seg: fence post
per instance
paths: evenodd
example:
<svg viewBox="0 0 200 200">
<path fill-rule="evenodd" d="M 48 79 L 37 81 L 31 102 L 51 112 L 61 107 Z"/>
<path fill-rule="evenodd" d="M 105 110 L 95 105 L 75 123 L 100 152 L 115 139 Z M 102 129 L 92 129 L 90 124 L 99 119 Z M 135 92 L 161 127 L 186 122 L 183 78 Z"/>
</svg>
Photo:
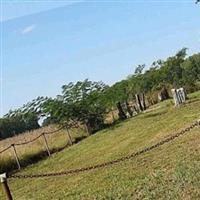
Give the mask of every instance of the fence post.
<svg viewBox="0 0 200 200">
<path fill-rule="evenodd" d="M 67 132 L 70 144 L 71 146 L 73 144 L 72 141 L 70 133 L 68 127 L 67 128 Z"/>
<path fill-rule="evenodd" d="M 51 155 L 47 141 L 45 134 L 46 133 L 42 133 L 44 139 L 46 150 L 48 154 L 49 157 Z"/>
<path fill-rule="evenodd" d="M 3 189 L 5 193 L 8 200 L 13 200 L 9 187 L 7 181 L 6 173 L 2 174 L 0 174 L 0 181 L 3 187 Z"/>
<path fill-rule="evenodd" d="M 16 161 L 17 164 L 18 166 L 19 171 L 21 168 L 18 155 L 17 154 L 16 147 L 15 149 L 15 144 L 11 144 L 12 148 L 13 147 L 14 154 Z"/>
</svg>

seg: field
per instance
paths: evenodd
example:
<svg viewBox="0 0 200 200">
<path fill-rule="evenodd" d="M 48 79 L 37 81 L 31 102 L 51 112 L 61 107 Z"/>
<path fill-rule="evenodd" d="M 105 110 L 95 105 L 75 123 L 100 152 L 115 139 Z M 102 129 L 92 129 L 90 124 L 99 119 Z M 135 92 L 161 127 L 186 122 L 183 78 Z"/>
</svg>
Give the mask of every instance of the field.
<svg viewBox="0 0 200 200">
<path fill-rule="evenodd" d="M 56 200 L 63 199 L 83 200 L 100 199 L 120 200 L 145 199 L 174 199 L 200 199 L 200 129 L 196 128 L 171 142 L 149 152 L 127 161 L 108 167 L 91 171 L 68 176 L 33 179 L 10 179 L 9 183 L 14 199 L 19 200 L 47 200 L 52 199 Z M 170 100 L 157 104 L 146 112 L 127 120 L 107 129 L 105 129 L 58 153 L 52 155 L 52 156 L 27 167 L 16 174 L 34 174 L 52 172 L 56 172 L 88 166 L 97 164 L 119 158 L 160 141 L 171 133 L 175 133 L 200 118 L 200 91 L 190 95 L 187 103 L 179 108 L 174 108 L 172 100 Z M 0 199 L 5 199 L 2 190 L 0 190 Z"/>
<path fill-rule="evenodd" d="M 42 159 L 48 155 L 46 151 L 45 145 L 43 136 L 41 137 L 36 140 L 35 141 L 25 145 L 15 146 L 21 165 L 25 166 Z M 53 126 L 49 126 L 47 127 L 41 128 L 34 131 L 27 132 L 23 134 L 18 135 L 14 137 L 8 138 L 4 140 L 0 141 L 0 151 L 4 149 L 14 143 L 20 144 L 21 143 L 32 141 L 32 140 L 40 135 L 44 132 L 48 133 L 59 129 L 59 127 Z M 50 151 L 55 152 L 61 150 L 65 147 L 69 146 L 70 144 L 69 138 L 66 130 L 61 130 L 57 132 L 52 134 L 46 135 L 46 137 Z M 0 172 L 4 172 L 7 168 L 7 171 L 17 169 L 17 166 L 14 155 L 13 148 L 10 148 L 10 149 L 1 154 L 0 155 Z M 86 137 L 86 133 L 82 130 L 73 128 L 69 130 L 73 143 L 80 139 Z"/>
</svg>

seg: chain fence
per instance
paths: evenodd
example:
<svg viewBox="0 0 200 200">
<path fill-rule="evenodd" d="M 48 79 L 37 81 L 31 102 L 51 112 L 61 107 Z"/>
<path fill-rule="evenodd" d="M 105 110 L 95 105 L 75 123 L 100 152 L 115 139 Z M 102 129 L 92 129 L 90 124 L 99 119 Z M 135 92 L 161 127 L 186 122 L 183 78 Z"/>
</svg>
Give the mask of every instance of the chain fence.
<svg viewBox="0 0 200 200">
<path fill-rule="evenodd" d="M 0 151 L 0 155 L 1 154 L 10 149 L 12 146 L 11 145 L 9 146 L 4 149 Z"/>
<path fill-rule="evenodd" d="M 11 144 L 7 147 L 2 150 L 0 150 L 0 154 L 1 154 L 8 150 L 13 146 L 19 146 L 28 144 L 33 142 L 40 138 L 41 136 L 46 135 L 50 135 L 60 131 L 64 129 L 65 128 L 69 129 L 73 127 L 75 128 L 79 128 L 80 130 L 85 131 L 85 129 L 80 126 L 77 122 L 72 120 L 73 121 L 69 124 L 66 124 L 60 127 L 60 128 L 53 131 L 43 132 L 39 135 L 31 140 L 25 142 L 17 143 L 13 143 Z M 111 112 L 116 110 L 109 110 L 111 111 L 104 113 L 107 114 Z M 97 115 L 97 113 L 92 113 L 92 115 Z"/>
<path fill-rule="evenodd" d="M 87 172 L 96 169 L 104 168 L 109 166 L 123 162 L 131 159 L 135 157 L 150 151 L 159 147 L 174 140 L 175 139 L 189 132 L 193 129 L 197 127 L 200 127 L 200 120 L 198 120 L 186 128 L 174 134 L 169 135 L 168 137 L 160 141 L 155 144 L 148 147 L 143 148 L 143 149 L 126 156 L 110 161 L 95 165 L 91 166 L 74 169 L 69 170 L 65 171 L 49 173 L 37 174 L 8 174 L 8 178 L 11 179 L 26 179 L 31 178 L 29 179 L 36 178 L 52 177 L 59 176 L 74 175 L 83 172 Z"/>
<path fill-rule="evenodd" d="M 20 146 L 29 144 L 35 141 L 44 135 L 50 135 L 58 132 L 64 129 L 65 128 L 70 128 L 74 126 L 74 124 L 70 125 L 64 125 L 57 129 L 53 131 L 45 132 L 43 132 L 39 135 L 31 140 L 25 142 L 17 143 L 13 143 L 9 145 L 9 146 L 4 149 L 0 151 L 0 155 L 1 154 L 10 149 L 11 147 L 16 146 Z"/>
</svg>

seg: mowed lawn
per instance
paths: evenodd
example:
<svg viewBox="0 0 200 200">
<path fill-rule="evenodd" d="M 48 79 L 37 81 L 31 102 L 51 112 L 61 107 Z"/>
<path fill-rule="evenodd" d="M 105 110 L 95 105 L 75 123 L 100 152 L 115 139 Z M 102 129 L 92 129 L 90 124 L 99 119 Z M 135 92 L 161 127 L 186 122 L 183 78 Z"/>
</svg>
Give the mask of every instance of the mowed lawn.
<svg viewBox="0 0 200 200">
<path fill-rule="evenodd" d="M 175 140 L 149 152 L 127 161 L 108 167 L 91 171 L 68 176 L 33 179 L 10 179 L 9 183 L 14 199 L 19 200 L 57 200 L 68 199 L 79 200 L 106 199 L 115 200 L 120 199 L 124 200 L 129 199 L 157 199 L 179 199 L 181 200 L 200 199 L 200 128 L 196 128 Z M 168 135 L 176 132 L 191 124 L 195 120 L 200 119 L 200 92 L 196 92 L 191 95 L 187 103 L 179 108 L 174 108 L 172 100 L 166 101 L 156 105 L 146 112 L 118 124 L 110 128 L 103 130 L 73 146 L 51 156 L 51 157 L 41 161 L 22 170 L 19 174 L 32 174 L 56 172 L 93 165 L 112 160 L 139 150 L 160 141 Z M 0 199 L 5 199 L 1 188 L 0 193 Z"/>
</svg>

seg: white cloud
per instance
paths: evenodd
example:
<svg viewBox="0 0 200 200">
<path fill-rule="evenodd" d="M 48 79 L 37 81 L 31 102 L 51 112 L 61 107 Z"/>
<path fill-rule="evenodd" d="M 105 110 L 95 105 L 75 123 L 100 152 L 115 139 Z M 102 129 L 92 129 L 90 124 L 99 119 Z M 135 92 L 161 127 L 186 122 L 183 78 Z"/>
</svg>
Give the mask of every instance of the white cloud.
<svg viewBox="0 0 200 200">
<path fill-rule="evenodd" d="M 37 25 L 34 24 L 30 25 L 21 30 L 21 34 L 24 34 L 22 35 L 27 34 L 33 31 L 36 27 L 36 26 Z"/>
</svg>

